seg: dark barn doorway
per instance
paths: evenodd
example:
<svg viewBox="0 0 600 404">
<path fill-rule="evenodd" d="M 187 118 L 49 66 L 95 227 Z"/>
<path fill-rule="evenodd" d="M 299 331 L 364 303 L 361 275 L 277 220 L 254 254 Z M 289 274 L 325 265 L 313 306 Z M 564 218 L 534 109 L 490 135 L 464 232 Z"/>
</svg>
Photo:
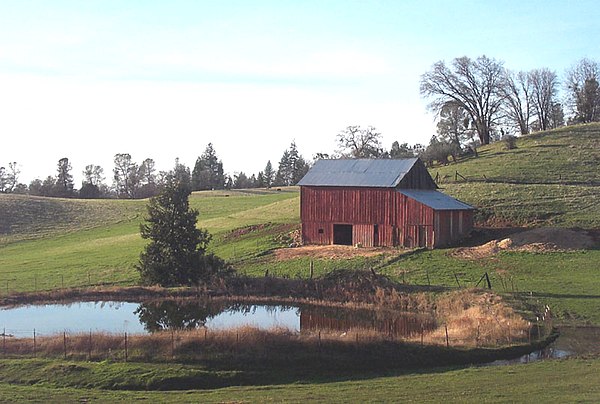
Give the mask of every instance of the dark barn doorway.
<svg viewBox="0 0 600 404">
<path fill-rule="evenodd" d="M 333 224 L 333 244 L 344 245 L 353 245 L 352 234 L 352 225 L 342 224 Z"/>
</svg>

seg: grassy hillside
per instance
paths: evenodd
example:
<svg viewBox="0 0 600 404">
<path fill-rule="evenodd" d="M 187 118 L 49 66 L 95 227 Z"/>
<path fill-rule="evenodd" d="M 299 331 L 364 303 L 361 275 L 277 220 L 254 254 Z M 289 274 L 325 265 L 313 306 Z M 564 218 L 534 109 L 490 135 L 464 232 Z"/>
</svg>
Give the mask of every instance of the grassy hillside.
<svg viewBox="0 0 600 404">
<path fill-rule="evenodd" d="M 555 184 L 574 183 L 579 184 L 600 183 L 600 171 L 597 166 L 600 161 L 600 148 L 597 144 L 600 140 L 600 124 L 594 123 L 585 125 L 569 126 L 543 132 L 539 132 L 518 138 L 516 149 L 506 150 L 504 142 L 497 142 L 490 145 L 481 147 L 478 151 L 479 157 L 469 158 L 459 163 L 434 168 L 430 170 L 434 178 L 437 174 L 446 183 L 455 181 L 455 175 L 456 171 L 465 178 L 473 180 L 486 180 L 504 182 L 548 184 Z M 464 181 L 459 177 L 458 181 Z"/>
<path fill-rule="evenodd" d="M 0 292 L 102 284 L 135 284 L 139 277 L 134 268 L 144 242 L 139 236 L 139 225 L 144 216 L 146 201 L 95 200 L 91 201 L 39 198 L 13 195 L 0 195 Z M 432 174 L 445 179 L 442 185 L 445 191 L 478 207 L 478 219 L 493 224 L 575 226 L 587 228 L 600 228 L 600 217 L 595 210 L 600 201 L 600 187 L 583 185 L 565 185 L 556 183 L 553 173 L 572 172 L 571 181 L 600 181 L 600 170 L 590 162 L 598 160 L 598 147 L 592 147 L 600 137 L 600 124 L 564 128 L 520 138 L 515 150 L 505 151 L 501 142 L 480 148 L 480 157 L 466 159 L 457 163 L 431 169 Z M 199 192 L 192 195 L 189 203 L 200 211 L 199 226 L 207 228 L 213 235 L 211 250 L 230 261 L 241 273 L 263 275 L 267 270 L 274 276 L 307 277 L 311 258 L 297 258 L 281 262 L 267 251 L 288 244 L 290 235 L 299 224 L 299 200 L 296 187 L 281 191 L 267 190 Z M 427 275 L 438 284 L 451 286 L 456 284 L 454 272 L 461 273 L 465 284 L 474 284 L 486 269 L 495 277 L 495 262 L 485 260 L 474 263 L 449 258 L 443 250 L 430 253 L 436 258 L 421 259 L 423 254 L 400 260 L 389 257 L 314 260 L 314 272 L 318 275 L 340 268 L 376 267 L 398 279 L 412 277 L 411 282 L 427 283 Z M 524 272 L 518 285 L 540 292 L 545 288 L 543 272 L 533 277 Z M 585 290 L 597 288 L 592 278 L 584 276 L 573 281 L 576 287 Z M 560 274 L 590 267 L 584 264 L 574 268 L 567 262 Z M 456 170 L 470 181 L 453 177 Z M 559 285 L 544 292 L 559 293 Z M 478 181 L 484 176 L 496 182 Z M 590 251 L 588 257 L 592 258 L 596 252 Z"/>
<path fill-rule="evenodd" d="M 15 241 L 38 238 L 51 237 L 61 234 L 98 227 L 114 225 L 118 223 L 127 222 L 140 218 L 144 210 L 142 201 L 118 200 L 79 200 L 0 194 L 0 246 Z"/>
<path fill-rule="evenodd" d="M 440 178 L 442 190 L 478 208 L 477 218 L 480 222 L 492 224 L 535 225 L 593 228 L 600 228 L 600 215 L 595 211 L 600 202 L 600 147 L 600 123 L 559 128 L 551 131 L 537 133 L 519 138 L 516 149 L 506 150 L 503 141 L 480 148 L 478 158 L 472 157 L 444 166 L 436 166 L 430 169 L 432 176 Z"/>
<path fill-rule="evenodd" d="M 135 284 L 138 280 L 138 274 L 134 267 L 144 244 L 139 234 L 139 227 L 145 213 L 146 201 L 79 201 L 2 195 L 0 199 L 0 212 L 10 217 L 10 233 L 5 232 L 0 242 L 0 281 L 3 291 L 25 291 L 103 284 Z M 279 225 L 298 222 L 298 189 L 291 188 L 280 191 L 258 191 L 204 192 L 194 193 L 190 199 L 190 205 L 200 211 L 199 226 L 209 229 L 214 238 L 211 248 L 217 253 L 233 261 L 256 255 L 257 251 L 277 246 L 272 236 L 268 236 L 268 230 Z M 235 228 L 268 223 L 260 234 L 260 240 L 248 242 L 248 238 L 241 237 L 233 239 L 225 237 Z M 85 219 L 89 211 L 89 220 Z"/>
</svg>

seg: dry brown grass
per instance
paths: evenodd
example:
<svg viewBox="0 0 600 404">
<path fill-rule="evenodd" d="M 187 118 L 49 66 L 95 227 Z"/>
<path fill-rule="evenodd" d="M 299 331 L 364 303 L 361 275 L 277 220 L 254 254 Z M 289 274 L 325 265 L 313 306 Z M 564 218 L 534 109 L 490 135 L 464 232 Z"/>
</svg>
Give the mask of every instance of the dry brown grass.
<svg viewBox="0 0 600 404">
<path fill-rule="evenodd" d="M 371 257 L 386 254 L 395 254 L 399 253 L 396 249 L 380 247 L 363 247 L 357 248 L 352 246 L 336 245 L 306 245 L 301 247 L 276 249 L 274 252 L 275 256 L 280 261 L 307 257 L 315 259 L 348 259 L 358 257 Z"/>
<path fill-rule="evenodd" d="M 520 316 L 497 295 L 490 293 L 483 293 L 472 290 L 465 290 L 450 293 L 438 299 L 436 303 L 436 314 L 440 327 L 426 337 L 429 343 L 446 344 L 446 326 L 448 333 L 448 337 L 454 346 L 496 346 L 527 342 L 530 337 L 531 324 Z"/>
</svg>

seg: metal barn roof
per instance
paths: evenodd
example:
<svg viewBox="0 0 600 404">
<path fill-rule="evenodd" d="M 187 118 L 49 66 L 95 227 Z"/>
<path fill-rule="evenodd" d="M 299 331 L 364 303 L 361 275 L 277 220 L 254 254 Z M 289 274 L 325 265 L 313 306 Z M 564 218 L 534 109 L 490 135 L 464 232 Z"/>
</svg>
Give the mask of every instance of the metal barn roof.
<svg viewBox="0 0 600 404">
<path fill-rule="evenodd" d="M 367 187 L 396 187 L 413 166 L 418 158 L 411 158 L 409 159 L 350 159 L 328 160 L 318 160 L 303 178 L 299 181 L 298 185 L 303 186 L 344 186 Z"/>
<path fill-rule="evenodd" d="M 435 190 L 405 189 L 397 190 L 404 195 L 436 210 L 473 210 L 473 207 L 447 195 Z"/>
</svg>

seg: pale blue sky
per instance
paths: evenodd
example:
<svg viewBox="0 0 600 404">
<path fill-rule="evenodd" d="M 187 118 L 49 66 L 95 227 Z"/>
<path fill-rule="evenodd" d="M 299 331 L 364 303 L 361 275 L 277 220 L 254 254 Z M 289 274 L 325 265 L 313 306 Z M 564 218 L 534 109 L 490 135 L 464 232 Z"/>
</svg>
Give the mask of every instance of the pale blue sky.
<svg viewBox="0 0 600 404">
<path fill-rule="evenodd" d="M 14 160 L 20 163 L 23 181 L 55 174 L 57 159 L 68 156 L 78 179 L 85 164 L 101 164 L 110 180 L 113 154 L 129 152 L 136 161 L 154 157 L 160 169 L 170 169 L 176 156 L 191 167 L 208 142 L 213 143 L 228 172 L 257 173 L 269 159 L 275 164 L 294 138 L 307 159 L 317 152 L 331 152 L 335 147 L 335 135 L 348 124 L 372 125 L 381 130 L 386 148 L 394 141 L 427 143 L 434 130 L 433 120 L 419 94 L 419 78 L 433 63 L 465 55 L 474 58 L 483 54 L 504 61 L 506 67 L 519 71 L 546 66 L 560 74 L 583 56 L 600 60 L 600 1 L 316 1 L 18 1 L 0 0 L 0 166 Z"/>
</svg>

